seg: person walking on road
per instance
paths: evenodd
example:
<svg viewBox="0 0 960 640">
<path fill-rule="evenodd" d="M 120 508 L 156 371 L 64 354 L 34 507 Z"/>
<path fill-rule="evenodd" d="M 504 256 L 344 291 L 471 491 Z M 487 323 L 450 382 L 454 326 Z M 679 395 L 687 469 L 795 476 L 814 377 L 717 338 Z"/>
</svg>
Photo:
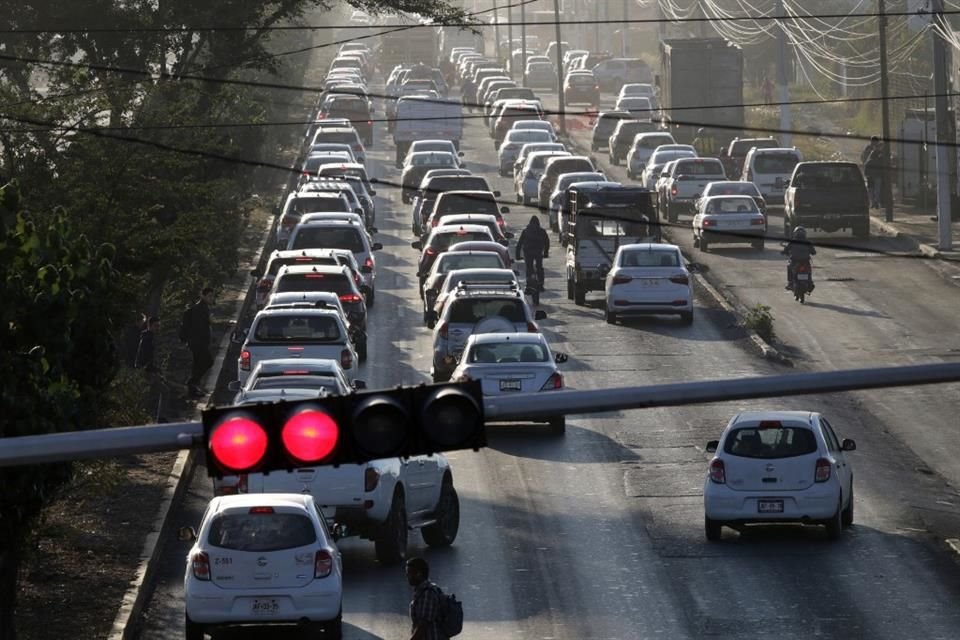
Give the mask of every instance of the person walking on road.
<svg viewBox="0 0 960 640">
<path fill-rule="evenodd" d="M 880 207 L 880 203 L 882 191 L 882 184 L 884 177 L 884 146 L 878 136 L 872 136 L 869 143 L 861 154 L 861 161 L 866 179 L 870 198 L 870 207 L 876 209 Z"/>
<path fill-rule="evenodd" d="M 443 632 L 440 625 L 442 597 L 442 592 L 438 586 L 429 580 L 429 566 L 425 559 L 418 557 L 407 560 L 405 568 L 409 585 L 414 588 L 413 596 L 409 606 L 412 628 L 410 640 L 449 640 Z"/>
<path fill-rule="evenodd" d="M 134 368 L 143 369 L 149 374 L 153 374 L 158 371 L 155 361 L 155 351 L 156 337 L 159 333 L 160 327 L 160 319 L 155 316 L 149 318 L 146 328 L 140 333 L 140 337 L 135 359 Z"/>
<path fill-rule="evenodd" d="M 525 263 L 527 281 L 531 281 L 531 275 L 538 277 L 540 291 L 544 291 L 545 275 L 543 265 L 543 259 L 549 256 L 550 243 L 548 234 L 542 227 L 537 215 L 532 215 L 528 224 L 521 233 L 517 241 L 516 252 L 516 257 L 518 261 L 522 258 Z"/>
<path fill-rule="evenodd" d="M 200 385 L 204 376 L 213 364 L 213 358 L 210 350 L 212 338 L 210 309 L 214 302 L 214 290 L 209 287 L 202 289 L 201 297 L 190 307 L 185 311 L 182 321 L 180 332 L 180 340 L 188 345 L 192 356 L 191 376 L 186 382 L 189 392 L 195 396 L 204 396 L 205 392 Z"/>
<path fill-rule="evenodd" d="M 712 132 L 702 127 L 697 132 L 697 136 L 693 142 L 693 145 L 697 151 L 700 157 L 715 157 L 717 153 L 717 144 Z"/>
</svg>

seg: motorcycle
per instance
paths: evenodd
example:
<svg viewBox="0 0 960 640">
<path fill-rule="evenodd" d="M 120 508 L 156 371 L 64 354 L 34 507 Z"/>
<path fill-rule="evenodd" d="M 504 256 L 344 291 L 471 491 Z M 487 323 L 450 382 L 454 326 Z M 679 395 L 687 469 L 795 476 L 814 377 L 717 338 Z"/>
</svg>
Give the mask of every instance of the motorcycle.
<svg viewBox="0 0 960 640">
<path fill-rule="evenodd" d="M 803 260 L 796 263 L 793 268 L 792 291 L 796 300 L 803 304 L 806 296 L 811 295 L 814 289 L 812 271 L 812 263 L 808 260 Z"/>
</svg>

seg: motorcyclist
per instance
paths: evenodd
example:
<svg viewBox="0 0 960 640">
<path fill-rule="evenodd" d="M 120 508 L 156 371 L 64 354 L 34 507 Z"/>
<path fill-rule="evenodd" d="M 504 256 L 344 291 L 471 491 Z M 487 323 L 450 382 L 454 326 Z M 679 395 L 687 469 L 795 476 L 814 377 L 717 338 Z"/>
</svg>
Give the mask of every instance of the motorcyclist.
<svg viewBox="0 0 960 640">
<path fill-rule="evenodd" d="M 693 143 L 693 145 L 701 157 L 714 157 L 716 154 L 716 141 L 712 133 L 702 127 L 697 130 L 697 135 Z"/>
<path fill-rule="evenodd" d="M 793 232 L 793 237 L 785 246 L 782 253 L 789 257 L 788 272 L 787 270 L 788 282 L 785 289 L 792 290 L 794 281 L 794 274 L 796 266 L 800 263 L 805 262 L 809 262 L 812 256 L 816 254 L 816 249 L 806 238 L 806 232 L 805 228 L 801 226 L 797 226 Z M 810 287 L 812 293 L 814 285 L 811 280 Z"/>
<path fill-rule="evenodd" d="M 538 216 L 532 215 L 528 224 L 523 230 L 518 238 L 515 252 L 517 260 L 525 259 L 526 277 L 530 281 L 530 274 L 536 273 L 540 286 L 540 290 L 544 291 L 544 276 L 543 259 L 549 256 L 550 243 L 548 234 L 541 226 Z"/>
</svg>

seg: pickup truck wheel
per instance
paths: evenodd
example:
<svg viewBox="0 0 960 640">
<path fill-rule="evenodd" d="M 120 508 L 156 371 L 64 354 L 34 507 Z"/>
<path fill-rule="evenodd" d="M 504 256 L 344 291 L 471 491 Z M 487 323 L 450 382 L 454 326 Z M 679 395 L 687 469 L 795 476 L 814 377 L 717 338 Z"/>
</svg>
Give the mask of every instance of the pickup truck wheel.
<svg viewBox="0 0 960 640">
<path fill-rule="evenodd" d="M 580 306 L 585 306 L 585 302 L 586 290 L 582 287 L 574 284 L 574 299 L 575 305 Z"/>
<path fill-rule="evenodd" d="M 789 219 L 785 213 L 783 221 L 783 232 L 784 240 L 790 241 L 792 235 L 792 231 L 791 224 Z"/>
<path fill-rule="evenodd" d="M 377 559 L 382 565 L 396 565 L 405 559 L 407 546 L 408 530 L 404 498 L 402 493 L 398 491 L 394 496 L 390 512 L 375 541 L 375 551 Z"/>
<path fill-rule="evenodd" d="M 722 535 L 722 523 L 705 516 L 704 522 L 705 534 L 706 539 L 711 542 L 720 542 Z"/>
<path fill-rule="evenodd" d="M 694 319 L 694 315 L 692 311 L 687 312 L 681 312 L 680 316 L 682 324 L 687 325 L 691 325 Z"/>
<path fill-rule="evenodd" d="M 357 349 L 357 355 L 360 362 L 364 362 L 367 360 L 368 354 L 367 340 L 364 339 L 356 345 Z"/>
<path fill-rule="evenodd" d="M 421 528 L 421 534 L 425 543 L 432 547 L 441 547 L 450 546 L 456 538 L 459 529 L 460 515 L 459 498 L 451 480 L 445 478 L 442 487 L 438 506 L 437 521 L 433 524 Z"/>
<path fill-rule="evenodd" d="M 567 296 L 568 300 L 574 300 L 574 284 L 572 279 L 568 278 L 567 281 Z"/>
<path fill-rule="evenodd" d="M 559 416 L 550 419 L 548 424 L 552 435 L 559 436 L 564 436 L 566 428 L 565 420 L 565 416 Z"/>
<path fill-rule="evenodd" d="M 764 240 L 757 240 L 752 242 L 752 248 L 756 250 L 763 251 L 764 249 L 764 244 L 765 246 Z"/>
<path fill-rule="evenodd" d="M 204 636 L 203 626 L 195 622 L 187 615 L 185 615 L 185 621 L 184 636 L 185 640 L 203 640 Z"/>
<path fill-rule="evenodd" d="M 869 239 L 870 235 L 870 224 L 868 219 L 867 221 L 860 223 L 856 224 L 852 229 L 854 237 L 861 239 Z"/>
<path fill-rule="evenodd" d="M 608 324 L 615 325 L 617 321 L 617 314 L 611 311 L 608 307 L 605 311 L 605 322 Z"/>
</svg>

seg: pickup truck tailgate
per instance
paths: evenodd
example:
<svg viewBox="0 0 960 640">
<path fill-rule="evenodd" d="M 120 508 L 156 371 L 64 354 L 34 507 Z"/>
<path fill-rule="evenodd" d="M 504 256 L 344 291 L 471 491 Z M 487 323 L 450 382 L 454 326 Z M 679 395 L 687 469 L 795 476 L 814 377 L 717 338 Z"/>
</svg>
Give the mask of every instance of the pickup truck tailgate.
<svg viewBox="0 0 960 640">
<path fill-rule="evenodd" d="M 247 492 L 252 493 L 309 493 L 324 510 L 325 514 L 332 516 L 333 510 L 325 507 L 348 506 L 358 506 L 363 504 L 364 496 L 364 465 L 355 465 L 345 464 L 338 467 L 329 466 L 297 469 L 289 472 L 280 471 L 267 474 L 249 474 L 247 481 Z"/>
</svg>

